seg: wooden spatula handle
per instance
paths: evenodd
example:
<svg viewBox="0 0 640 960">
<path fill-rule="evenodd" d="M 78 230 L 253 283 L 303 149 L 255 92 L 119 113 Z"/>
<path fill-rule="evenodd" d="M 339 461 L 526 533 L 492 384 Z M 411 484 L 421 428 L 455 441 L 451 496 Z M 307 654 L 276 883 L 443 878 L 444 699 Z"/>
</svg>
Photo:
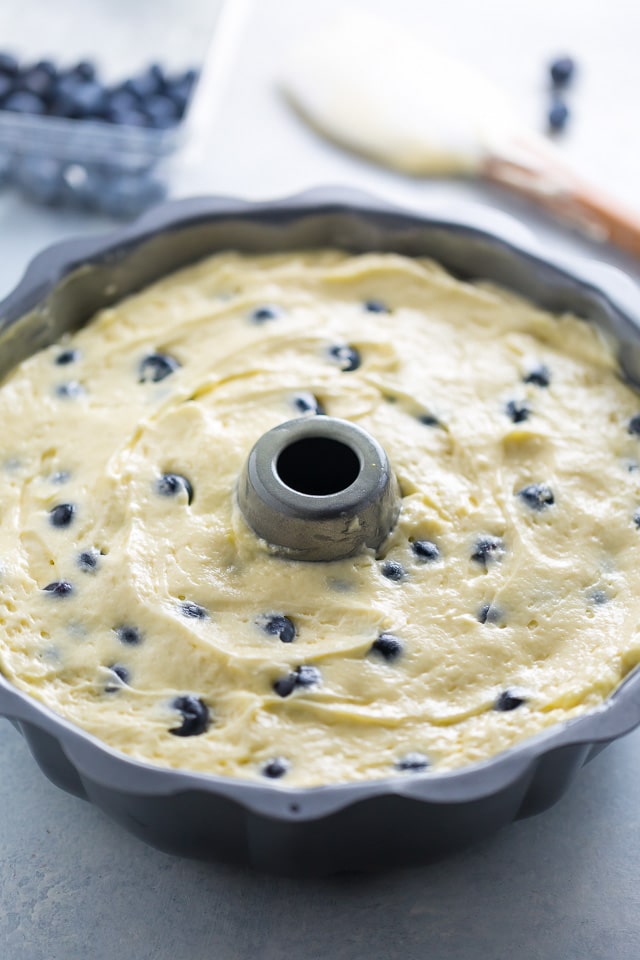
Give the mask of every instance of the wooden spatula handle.
<svg viewBox="0 0 640 960">
<path fill-rule="evenodd" d="M 554 216 L 571 225 L 595 240 L 608 243 L 640 257 L 640 213 L 627 207 L 583 179 L 562 160 L 557 155 L 552 147 L 530 142 L 519 145 L 510 157 L 507 150 L 503 156 L 493 155 L 485 161 L 484 174 L 488 179 L 512 190 L 551 212 Z"/>
</svg>

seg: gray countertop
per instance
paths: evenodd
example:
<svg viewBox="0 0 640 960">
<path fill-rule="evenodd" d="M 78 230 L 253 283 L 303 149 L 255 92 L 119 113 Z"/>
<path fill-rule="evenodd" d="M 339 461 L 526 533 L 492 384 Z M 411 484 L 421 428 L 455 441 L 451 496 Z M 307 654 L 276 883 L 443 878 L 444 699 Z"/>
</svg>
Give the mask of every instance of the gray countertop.
<svg viewBox="0 0 640 960">
<path fill-rule="evenodd" d="M 0 958 L 10 960 L 172 960 L 301 958 L 305 960 L 423 960 L 636 960 L 640 954 L 640 731 L 614 744 L 582 771 L 569 794 L 546 814 L 516 824 L 466 852 L 419 869 L 305 882 L 267 877 L 240 869 L 182 861 L 145 847 L 89 805 L 57 790 L 40 773 L 19 736 L 7 722 L 0 725 Z M 350 183 L 425 210 L 442 209 L 461 199 L 491 205 L 496 211 L 518 216 L 551 249 L 593 254 L 640 276 L 638 265 L 615 253 L 577 239 L 504 194 L 472 185 L 411 181 L 343 153 L 300 126 L 274 91 L 277 68 L 288 45 L 341 4 L 336 0 L 313 4 L 292 0 L 253 1 L 230 46 L 215 109 L 204 112 L 190 148 L 173 165 L 174 193 L 214 192 L 262 196 L 282 195 L 316 183 Z M 544 62 L 565 49 L 577 55 L 583 68 L 573 96 L 575 121 L 565 152 L 594 176 L 614 185 L 617 196 L 640 208 L 637 170 L 640 142 L 635 95 L 640 86 L 640 62 L 635 53 L 640 7 L 634 0 L 609 0 L 605 15 L 600 4 L 574 0 L 524 0 L 517 8 L 503 0 L 451 0 L 436 12 L 418 0 L 394 0 L 393 12 L 424 31 L 435 22 L 439 35 L 502 82 L 510 84 L 530 121 L 544 112 Z M 0 197 L 0 296 L 14 284 L 30 255 L 59 236 L 103 229 L 108 222 L 29 207 L 13 194 Z M 368 0 L 365 6 L 382 10 L 384 0 Z"/>
</svg>

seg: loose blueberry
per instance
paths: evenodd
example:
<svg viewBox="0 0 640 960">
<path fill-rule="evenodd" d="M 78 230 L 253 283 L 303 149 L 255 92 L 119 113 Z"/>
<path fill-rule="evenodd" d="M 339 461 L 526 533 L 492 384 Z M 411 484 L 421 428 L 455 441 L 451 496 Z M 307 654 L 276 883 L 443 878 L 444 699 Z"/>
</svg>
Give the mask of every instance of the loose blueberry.
<svg viewBox="0 0 640 960">
<path fill-rule="evenodd" d="M 575 69 L 575 62 L 571 57 L 565 56 L 555 59 L 549 66 L 549 70 L 552 82 L 555 87 L 565 87 L 569 85 L 574 75 Z"/>
<path fill-rule="evenodd" d="M 54 361 L 58 365 L 66 365 L 74 362 L 78 360 L 80 356 L 80 351 L 73 349 L 67 349 L 58 354 Z"/>
<path fill-rule="evenodd" d="M 3 107 L 4 110 L 21 114 L 39 115 L 44 114 L 46 109 L 45 104 L 39 96 L 27 91 L 19 90 L 9 95 L 4 102 Z"/>
<path fill-rule="evenodd" d="M 81 383 L 77 381 L 70 381 L 58 385 L 55 390 L 57 396 L 63 399 L 77 399 L 85 394 L 85 390 Z"/>
<path fill-rule="evenodd" d="M 259 325 L 269 321 L 277 319 L 280 316 L 281 312 L 280 308 L 274 305 L 264 305 L 253 310 L 250 315 L 250 320 L 254 323 Z"/>
<path fill-rule="evenodd" d="M 283 643 L 290 643 L 296 638 L 296 630 L 293 622 L 287 616 L 280 614 L 272 614 L 263 618 L 258 622 L 261 627 L 267 634 L 278 637 Z"/>
<path fill-rule="evenodd" d="M 171 356 L 160 354 L 152 354 L 143 359 L 139 368 L 140 375 L 139 380 L 140 383 L 151 382 L 159 382 L 175 372 L 180 366 L 177 360 Z"/>
<path fill-rule="evenodd" d="M 515 691 L 507 689 L 499 694 L 494 704 L 494 709 L 498 711 L 507 712 L 516 709 L 526 703 L 526 698 Z"/>
<path fill-rule="evenodd" d="M 301 392 L 293 396 L 293 404 L 297 411 L 302 414 L 325 415 L 324 407 L 315 395 L 309 392 Z"/>
<path fill-rule="evenodd" d="M 73 504 L 64 503 L 54 506 L 49 512 L 50 524 L 55 527 L 62 528 L 69 526 L 73 520 L 76 510 Z"/>
<path fill-rule="evenodd" d="M 381 572 L 384 577 L 392 581 L 397 582 L 404 580 L 406 576 L 406 572 L 403 566 L 397 561 L 389 560 L 384 562 L 381 568 Z"/>
<path fill-rule="evenodd" d="M 640 414 L 633 416 L 630 420 L 628 424 L 628 433 L 636 436 L 640 436 Z"/>
<path fill-rule="evenodd" d="M 286 759 L 281 757 L 275 757 L 263 766 L 261 773 L 268 778 L 273 779 L 278 779 L 284 776 L 288 772 L 290 765 Z"/>
<path fill-rule="evenodd" d="M 372 299 L 365 301 L 364 306 L 366 311 L 379 314 L 386 314 L 390 312 L 388 306 L 381 300 Z"/>
<path fill-rule="evenodd" d="M 193 497 L 193 489 L 191 483 L 186 477 L 176 474 L 165 474 L 156 482 L 156 491 L 161 495 L 167 497 L 174 497 L 183 492 L 186 495 L 188 504 L 191 504 Z"/>
<path fill-rule="evenodd" d="M 418 540 L 411 544 L 414 555 L 420 560 L 426 562 L 433 562 L 440 559 L 440 551 L 436 544 L 427 540 Z"/>
<path fill-rule="evenodd" d="M 543 388 L 549 387 L 551 379 L 549 368 L 543 364 L 527 372 L 523 379 L 525 383 L 531 384 Z"/>
<path fill-rule="evenodd" d="M 533 510 L 540 511 L 554 504 L 555 500 L 554 495 L 550 487 L 542 482 L 535 484 L 531 484 L 520 490 L 517 495 Z"/>
<path fill-rule="evenodd" d="M 82 552 L 78 555 L 77 562 L 78 567 L 85 572 L 94 572 L 98 567 L 100 552 L 92 547 L 91 549 Z"/>
<path fill-rule="evenodd" d="M 387 662 L 391 662 L 397 659 L 403 653 L 403 645 L 401 640 L 391 633 L 383 632 L 376 639 L 373 643 L 370 652 L 378 654 Z"/>
<path fill-rule="evenodd" d="M 477 540 L 471 555 L 471 559 L 487 568 L 490 563 L 502 559 L 505 551 L 504 543 L 500 538 L 491 536 L 484 536 Z"/>
<path fill-rule="evenodd" d="M 119 626 L 114 630 L 121 643 L 130 646 L 138 646 L 142 641 L 143 637 L 141 631 L 135 626 L 127 624 Z"/>
<path fill-rule="evenodd" d="M 190 619 L 198 619 L 202 620 L 207 618 L 208 614 L 205 608 L 191 601 L 183 601 L 180 605 L 180 610 L 182 615 Z"/>
<path fill-rule="evenodd" d="M 555 99 L 550 108 L 547 115 L 547 121 L 548 127 L 551 132 L 558 133 L 562 131 L 566 126 L 570 116 L 570 112 L 568 107 L 561 99 Z"/>
<path fill-rule="evenodd" d="M 288 697 L 296 688 L 308 688 L 320 683 L 321 677 L 319 670 L 312 666 L 306 665 L 302 665 L 297 667 L 285 677 L 280 678 L 274 682 L 273 687 L 274 691 L 282 698 Z"/>
<path fill-rule="evenodd" d="M 435 427 L 440 425 L 440 422 L 437 417 L 429 413 L 423 413 L 417 416 L 417 418 L 420 423 L 426 426 Z"/>
<path fill-rule="evenodd" d="M 478 621 L 482 624 L 496 624 L 502 619 L 502 615 L 498 608 L 491 604 L 485 604 L 479 609 L 477 616 Z"/>
<path fill-rule="evenodd" d="M 43 588 L 45 591 L 56 597 L 64 597 L 70 595 L 73 591 L 72 585 L 66 581 L 56 581 L 49 584 Z"/>
<path fill-rule="evenodd" d="M 171 706 L 182 715 L 182 721 L 180 727 L 170 728 L 169 732 L 176 736 L 185 737 L 202 734 L 208 729 L 210 722 L 210 713 L 209 709 L 202 699 L 191 695 L 176 697 Z"/>
<path fill-rule="evenodd" d="M 422 754 L 415 752 L 411 752 L 402 757 L 396 764 L 396 768 L 401 771 L 416 772 L 425 770 L 429 765 L 428 759 Z"/>
<path fill-rule="evenodd" d="M 633 521 L 637 529 L 640 529 L 640 509 L 639 509 L 637 510 L 636 510 L 633 516 Z"/>
<path fill-rule="evenodd" d="M 349 372 L 358 369 L 361 364 L 361 357 L 359 351 L 354 347 L 347 344 L 335 345 L 329 348 L 329 356 L 337 361 L 340 367 L 343 372 Z"/>
<path fill-rule="evenodd" d="M 117 683 L 108 683 L 104 688 L 106 693 L 113 693 L 119 691 L 123 685 L 128 684 L 130 677 L 129 672 L 126 667 L 118 663 L 111 665 L 108 668 L 119 682 Z"/>
<path fill-rule="evenodd" d="M 531 411 L 529 407 L 525 401 L 511 400 L 505 405 L 505 411 L 508 417 L 515 423 L 520 423 L 525 421 L 529 418 Z"/>
</svg>

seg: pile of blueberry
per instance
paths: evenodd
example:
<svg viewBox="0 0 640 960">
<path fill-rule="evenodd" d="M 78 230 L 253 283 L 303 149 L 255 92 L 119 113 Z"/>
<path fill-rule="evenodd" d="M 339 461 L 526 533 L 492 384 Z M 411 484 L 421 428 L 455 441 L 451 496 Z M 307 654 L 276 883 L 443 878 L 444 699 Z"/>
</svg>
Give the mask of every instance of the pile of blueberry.
<svg viewBox="0 0 640 960">
<path fill-rule="evenodd" d="M 10 53 L 0 52 L 0 110 L 6 114 L 54 117 L 138 129 L 162 131 L 175 126 L 183 117 L 198 76 L 193 68 L 172 76 L 156 62 L 139 74 L 112 85 L 103 83 L 95 64 L 87 59 L 67 68 L 61 68 L 49 59 L 25 65 Z M 102 160 L 88 162 L 81 156 L 73 161 L 57 159 L 44 146 L 42 152 L 24 151 L 0 153 L 0 186 L 13 183 L 31 200 L 48 205 L 68 205 L 95 210 L 119 218 L 132 218 L 165 196 L 165 186 L 153 172 L 154 158 L 127 170 L 116 149 Z"/>
<path fill-rule="evenodd" d="M 158 64 L 152 64 L 142 73 L 111 86 L 102 83 L 96 65 L 87 59 L 70 68 L 62 69 L 49 59 L 24 66 L 12 55 L 0 51 L 0 106 L 3 110 L 24 114 L 47 115 L 79 120 L 97 120 L 115 124 L 163 129 L 175 125 L 183 116 L 197 77 L 197 71 L 193 68 L 172 77 Z"/>
<path fill-rule="evenodd" d="M 549 72 L 551 83 L 551 104 L 548 110 L 547 117 L 548 128 L 550 133 L 558 133 L 565 129 L 570 116 L 570 112 L 565 100 L 564 94 L 566 90 L 572 83 L 576 68 L 574 60 L 568 56 L 563 56 L 552 61 L 549 66 Z"/>
</svg>

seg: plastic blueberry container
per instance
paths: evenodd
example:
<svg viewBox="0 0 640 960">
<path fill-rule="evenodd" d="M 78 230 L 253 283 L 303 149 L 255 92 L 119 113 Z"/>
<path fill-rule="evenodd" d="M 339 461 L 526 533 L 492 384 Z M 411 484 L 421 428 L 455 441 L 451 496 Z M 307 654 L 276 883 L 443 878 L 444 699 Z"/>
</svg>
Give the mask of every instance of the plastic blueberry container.
<svg viewBox="0 0 640 960">
<path fill-rule="evenodd" d="M 60 717 L 0 676 L 0 712 L 21 731 L 42 771 L 59 787 L 91 801 L 138 837 L 159 848 L 182 856 L 229 861 L 285 875 L 318 875 L 421 863 L 482 838 L 516 819 L 541 812 L 560 799 L 579 769 L 606 745 L 640 725 L 640 672 L 636 669 L 600 707 L 583 716 L 552 727 L 489 760 L 451 772 L 393 776 L 387 779 L 304 789 L 161 768 L 126 757 Z M 598 262 L 542 257 L 526 234 L 482 208 L 457 209 L 448 216 L 419 216 L 354 191 L 322 189 L 283 200 L 261 203 L 215 198 L 193 199 L 162 205 L 129 226 L 106 236 L 68 241 L 45 250 L 32 263 L 14 292 L 0 305 L 0 374 L 70 329 L 80 327 L 97 311 L 178 267 L 219 250 L 230 249 L 256 253 L 333 246 L 356 252 L 377 250 L 432 257 L 458 276 L 493 280 L 554 311 L 569 310 L 600 326 L 617 345 L 622 369 L 630 379 L 640 382 L 640 294 L 628 277 Z"/>
</svg>

